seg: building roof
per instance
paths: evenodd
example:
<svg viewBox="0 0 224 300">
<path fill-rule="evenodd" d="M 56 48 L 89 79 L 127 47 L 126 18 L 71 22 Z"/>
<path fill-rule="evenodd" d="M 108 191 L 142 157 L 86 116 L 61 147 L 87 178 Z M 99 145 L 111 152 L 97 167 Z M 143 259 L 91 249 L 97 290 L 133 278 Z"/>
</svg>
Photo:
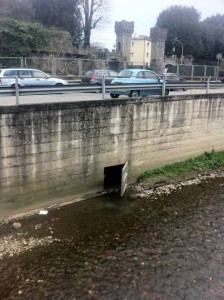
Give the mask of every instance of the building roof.
<svg viewBox="0 0 224 300">
<path fill-rule="evenodd" d="M 151 41 L 151 40 L 149 36 L 139 35 L 141 36 L 136 37 L 132 37 L 132 40 L 144 40 Z"/>
</svg>

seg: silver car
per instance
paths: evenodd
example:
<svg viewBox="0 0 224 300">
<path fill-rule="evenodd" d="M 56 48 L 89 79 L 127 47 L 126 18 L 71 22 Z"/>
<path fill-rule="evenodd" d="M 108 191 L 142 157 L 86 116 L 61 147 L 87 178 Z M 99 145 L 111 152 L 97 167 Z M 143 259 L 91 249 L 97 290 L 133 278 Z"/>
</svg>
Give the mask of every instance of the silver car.
<svg viewBox="0 0 224 300">
<path fill-rule="evenodd" d="M 68 85 L 68 81 L 57 78 L 54 78 L 47 74 L 41 71 L 36 69 L 16 68 L 10 68 L 8 69 L 0 69 L 0 87 L 14 87 L 16 82 L 15 76 L 16 77 L 18 77 L 18 85 L 22 87 L 25 86 L 59 86 Z"/>
</svg>

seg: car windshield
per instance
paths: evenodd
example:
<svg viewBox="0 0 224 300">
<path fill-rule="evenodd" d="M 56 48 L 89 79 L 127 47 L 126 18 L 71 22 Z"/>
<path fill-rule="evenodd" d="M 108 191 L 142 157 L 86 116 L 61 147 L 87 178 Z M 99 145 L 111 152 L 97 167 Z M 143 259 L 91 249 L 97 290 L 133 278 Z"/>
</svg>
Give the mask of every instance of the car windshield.
<svg viewBox="0 0 224 300">
<path fill-rule="evenodd" d="M 36 77 L 40 78 L 51 77 L 49 75 L 40 71 L 34 70 L 33 72 L 33 76 Z"/>
<path fill-rule="evenodd" d="M 103 71 L 95 71 L 94 74 L 96 76 L 102 77 L 103 75 Z"/>
<path fill-rule="evenodd" d="M 118 75 L 119 78 L 130 78 L 132 76 L 133 72 L 128 70 L 125 70 L 121 71 Z"/>
</svg>

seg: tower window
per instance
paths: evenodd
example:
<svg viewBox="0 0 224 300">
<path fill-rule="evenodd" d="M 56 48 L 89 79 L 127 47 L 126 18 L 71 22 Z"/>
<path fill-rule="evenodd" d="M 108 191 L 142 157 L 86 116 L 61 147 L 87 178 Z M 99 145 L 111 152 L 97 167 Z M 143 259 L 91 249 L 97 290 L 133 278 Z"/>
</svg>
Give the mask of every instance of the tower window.
<svg viewBox="0 0 224 300">
<path fill-rule="evenodd" d="M 134 47 L 134 42 L 132 42 L 132 46 Z"/>
<path fill-rule="evenodd" d="M 118 51 L 122 50 L 121 49 L 121 44 L 122 43 L 118 42 Z"/>
</svg>

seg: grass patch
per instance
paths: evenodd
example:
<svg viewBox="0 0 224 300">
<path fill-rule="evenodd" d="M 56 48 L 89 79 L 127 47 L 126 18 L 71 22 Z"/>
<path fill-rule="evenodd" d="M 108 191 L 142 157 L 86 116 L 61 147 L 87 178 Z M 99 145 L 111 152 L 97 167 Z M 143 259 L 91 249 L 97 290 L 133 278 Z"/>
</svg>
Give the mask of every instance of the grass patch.
<svg viewBox="0 0 224 300">
<path fill-rule="evenodd" d="M 209 170 L 213 170 L 219 168 L 224 167 L 224 151 L 220 152 L 215 152 L 214 150 L 211 152 L 206 152 L 199 156 L 185 161 L 172 164 L 166 165 L 160 168 L 155 169 L 145 172 L 138 177 L 138 181 L 143 181 L 147 179 L 150 179 L 154 181 L 175 179 L 175 178 L 184 176 L 185 175 L 193 174 Z"/>
</svg>

